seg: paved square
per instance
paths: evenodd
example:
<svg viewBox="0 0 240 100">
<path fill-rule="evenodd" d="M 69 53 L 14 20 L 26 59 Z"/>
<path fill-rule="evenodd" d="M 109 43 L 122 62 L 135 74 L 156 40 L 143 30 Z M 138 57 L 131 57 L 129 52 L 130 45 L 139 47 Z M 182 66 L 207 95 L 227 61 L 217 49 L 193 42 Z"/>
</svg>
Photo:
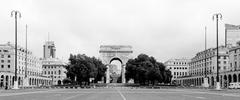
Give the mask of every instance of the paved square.
<svg viewBox="0 0 240 100">
<path fill-rule="evenodd" d="M 119 88 L 100 88 L 98 89 L 38 89 L 18 90 L 14 90 L 0 91 L 0 100 L 239 100 L 240 96 L 238 90 L 234 91 L 235 90 L 228 90 L 216 91 L 212 90 L 196 89 L 141 89 Z"/>
</svg>

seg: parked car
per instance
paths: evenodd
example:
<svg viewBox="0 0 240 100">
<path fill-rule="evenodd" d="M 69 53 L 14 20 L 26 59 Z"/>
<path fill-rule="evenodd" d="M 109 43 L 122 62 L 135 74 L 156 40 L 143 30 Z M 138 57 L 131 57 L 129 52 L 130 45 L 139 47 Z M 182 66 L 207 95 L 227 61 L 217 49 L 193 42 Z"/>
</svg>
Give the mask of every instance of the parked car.
<svg viewBox="0 0 240 100">
<path fill-rule="evenodd" d="M 233 82 L 235 83 L 230 83 L 229 88 L 232 89 L 240 89 L 240 82 Z"/>
</svg>

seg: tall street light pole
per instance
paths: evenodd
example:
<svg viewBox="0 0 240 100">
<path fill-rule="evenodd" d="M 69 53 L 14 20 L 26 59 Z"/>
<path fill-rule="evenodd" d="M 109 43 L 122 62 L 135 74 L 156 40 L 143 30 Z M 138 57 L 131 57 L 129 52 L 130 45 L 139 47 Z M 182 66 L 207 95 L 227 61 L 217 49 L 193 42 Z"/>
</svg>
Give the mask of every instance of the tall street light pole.
<svg viewBox="0 0 240 100">
<path fill-rule="evenodd" d="M 25 58 L 25 75 L 23 81 L 23 85 L 24 87 L 28 87 L 29 85 L 29 80 L 27 76 L 28 76 L 27 73 L 28 75 L 27 70 L 28 61 L 27 63 L 28 58 L 28 54 L 27 43 L 27 31 L 28 27 L 26 24 L 26 38 L 25 36 L 26 40 L 25 42 L 26 42 Z"/>
<path fill-rule="evenodd" d="M 28 26 L 26 24 L 26 49 L 25 62 L 25 78 L 27 78 L 27 55 L 28 57 L 27 53 L 28 55 L 27 44 L 27 30 Z"/>
<path fill-rule="evenodd" d="M 205 52 L 204 50 L 205 54 L 204 52 L 205 56 L 205 68 L 204 75 L 205 73 L 204 82 L 204 87 L 207 87 L 205 88 L 209 87 L 207 75 L 207 36 L 206 31 L 207 33 L 207 28 L 205 25 Z"/>
<path fill-rule="evenodd" d="M 217 81 L 216 86 L 216 90 L 220 90 L 220 86 L 219 77 L 219 62 L 218 64 L 219 56 L 219 52 L 218 48 L 219 50 L 218 45 L 218 20 L 220 19 L 221 21 L 222 17 L 222 14 L 220 13 L 215 14 L 213 16 L 213 21 L 216 17 L 216 41 L 217 49 L 216 47 L 217 51 L 217 80 L 216 78 Z"/>
<path fill-rule="evenodd" d="M 14 15 L 15 19 L 15 74 L 14 81 L 14 85 L 13 89 L 19 89 L 18 86 L 17 73 L 17 19 L 18 17 L 21 18 L 21 13 L 18 11 L 13 10 L 11 13 L 11 17 L 13 17 Z"/>
</svg>

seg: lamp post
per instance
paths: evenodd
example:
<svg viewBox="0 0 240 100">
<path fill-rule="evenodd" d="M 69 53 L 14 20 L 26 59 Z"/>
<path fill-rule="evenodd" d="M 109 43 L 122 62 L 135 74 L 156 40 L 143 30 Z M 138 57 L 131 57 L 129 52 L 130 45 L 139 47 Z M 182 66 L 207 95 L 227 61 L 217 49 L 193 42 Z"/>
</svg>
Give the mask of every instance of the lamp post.
<svg viewBox="0 0 240 100">
<path fill-rule="evenodd" d="M 15 19 L 15 74 L 14 81 L 14 85 L 13 89 L 19 89 L 18 86 L 17 73 L 17 19 L 18 17 L 21 18 L 21 13 L 18 11 L 13 10 L 11 13 L 11 17 L 13 17 L 14 15 Z"/>
<path fill-rule="evenodd" d="M 221 21 L 222 17 L 222 14 L 220 13 L 215 14 L 213 16 L 213 21 L 215 17 L 216 19 L 216 41 L 217 49 L 216 47 L 217 51 L 217 77 L 216 82 L 217 80 L 216 86 L 216 90 L 220 90 L 220 86 L 219 77 L 219 65 L 218 61 L 219 57 L 218 42 L 218 20 L 220 19 Z"/>
<path fill-rule="evenodd" d="M 207 88 L 208 87 L 209 87 L 207 75 L 207 36 L 206 31 L 207 33 L 207 27 L 205 27 L 205 52 L 204 50 L 205 54 L 204 52 L 205 56 L 205 60 L 204 58 L 205 62 L 205 68 L 204 75 L 205 73 L 204 80 L 204 85 L 203 86 Z"/>
<path fill-rule="evenodd" d="M 28 77 L 27 73 L 28 75 L 27 70 L 27 62 L 28 56 L 27 58 L 28 54 L 27 43 L 27 31 L 28 27 L 26 24 L 26 42 L 25 40 L 26 44 L 25 57 L 25 75 L 23 81 L 23 85 L 24 87 L 28 87 L 29 85 L 29 81 Z"/>
</svg>

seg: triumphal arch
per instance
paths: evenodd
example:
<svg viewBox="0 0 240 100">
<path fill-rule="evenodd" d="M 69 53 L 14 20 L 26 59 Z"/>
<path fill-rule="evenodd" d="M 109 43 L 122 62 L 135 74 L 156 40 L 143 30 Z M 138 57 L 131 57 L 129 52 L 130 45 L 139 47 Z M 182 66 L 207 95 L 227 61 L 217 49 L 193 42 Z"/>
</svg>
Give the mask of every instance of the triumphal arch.
<svg viewBox="0 0 240 100">
<path fill-rule="evenodd" d="M 110 83 L 110 77 L 109 66 L 113 60 L 117 60 L 121 62 L 121 69 L 122 83 L 126 83 L 125 74 L 125 69 L 127 61 L 132 58 L 132 52 L 133 54 L 132 47 L 133 46 L 127 45 L 101 45 L 100 48 L 100 52 L 99 50 L 100 56 L 100 58 L 105 65 L 106 63 L 108 70 L 107 68 L 106 75 L 106 83 Z"/>
</svg>

